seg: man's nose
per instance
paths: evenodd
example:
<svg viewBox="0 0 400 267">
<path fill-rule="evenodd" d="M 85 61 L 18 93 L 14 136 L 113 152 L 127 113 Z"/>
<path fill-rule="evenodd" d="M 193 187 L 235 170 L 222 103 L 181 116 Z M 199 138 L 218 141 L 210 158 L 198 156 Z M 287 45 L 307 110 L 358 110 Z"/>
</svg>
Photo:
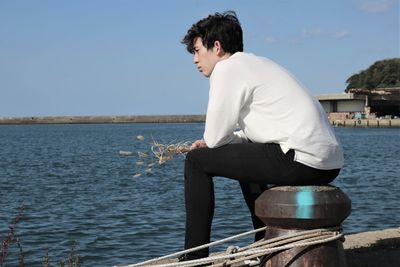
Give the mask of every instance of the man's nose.
<svg viewBox="0 0 400 267">
<path fill-rule="evenodd" d="M 197 64 L 198 62 L 198 57 L 195 53 L 193 59 L 194 64 Z"/>
</svg>

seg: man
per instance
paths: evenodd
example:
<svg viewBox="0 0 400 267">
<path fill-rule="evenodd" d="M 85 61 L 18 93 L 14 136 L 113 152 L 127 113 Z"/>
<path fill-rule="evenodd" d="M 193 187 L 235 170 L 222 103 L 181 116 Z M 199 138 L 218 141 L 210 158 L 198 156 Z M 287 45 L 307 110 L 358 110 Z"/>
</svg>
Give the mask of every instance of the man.
<svg viewBox="0 0 400 267">
<path fill-rule="evenodd" d="M 254 228 L 263 227 L 262 222 L 254 215 L 254 200 L 263 192 L 267 184 L 280 185 L 309 185 L 330 183 L 338 175 L 343 163 L 343 152 L 323 109 L 303 85 L 285 69 L 268 59 L 243 52 L 242 31 L 239 21 L 233 11 L 217 13 L 199 21 L 190 28 L 182 41 L 189 52 L 194 54 L 194 62 L 201 73 L 210 79 L 210 88 L 204 135 L 202 140 L 198 140 L 193 143 L 185 161 L 185 194 L 186 218 L 185 249 L 192 248 L 209 242 L 214 205 L 213 176 L 219 176 L 234 179 L 240 182 L 243 194 L 252 216 Z M 208 248 L 181 256 L 182 261 L 208 257 Z M 256 239 L 264 237 L 262 232 Z"/>
</svg>

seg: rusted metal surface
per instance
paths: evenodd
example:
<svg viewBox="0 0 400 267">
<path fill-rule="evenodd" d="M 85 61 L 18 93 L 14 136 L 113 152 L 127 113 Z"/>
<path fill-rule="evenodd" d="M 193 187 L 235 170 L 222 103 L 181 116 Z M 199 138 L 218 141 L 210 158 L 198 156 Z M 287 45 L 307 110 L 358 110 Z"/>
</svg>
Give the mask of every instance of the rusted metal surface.
<svg viewBox="0 0 400 267">
<path fill-rule="evenodd" d="M 318 245 L 290 249 L 280 252 L 271 254 L 263 259 L 261 266 L 274 267 L 282 267 L 286 266 L 295 267 L 341 267 L 346 266 L 345 261 L 345 256 L 342 241 L 336 240 L 331 242 Z M 265 237 L 267 239 L 273 238 L 290 234 L 296 233 L 303 230 L 293 229 L 285 229 L 272 227 L 267 230 Z"/>
<path fill-rule="evenodd" d="M 309 229 L 314 229 L 339 226 L 351 212 L 351 201 L 339 188 L 328 185 L 322 186 L 289 186 L 275 187 L 265 191 L 256 201 L 256 215 L 268 226 L 264 238 L 269 239 L 298 232 Z M 265 257 L 260 266 L 277 267 L 332 267 L 346 267 L 345 257 L 342 240 L 336 240 L 330 242 L 312 246 L 289 249 L 281 252 L 274 253 Z"/>
<path fill-rule="evenodd" d="M 256 214 L 266 225 L 287 228 L 314 229 L 323 227 L 338 226 L 351 213 L 351 201 L 339 188 L 328 185 L 322 186 L 302 186 L 292 187 L 288 186 L 274 187 L 264 192 L 256 201 Z"/>
</svg>

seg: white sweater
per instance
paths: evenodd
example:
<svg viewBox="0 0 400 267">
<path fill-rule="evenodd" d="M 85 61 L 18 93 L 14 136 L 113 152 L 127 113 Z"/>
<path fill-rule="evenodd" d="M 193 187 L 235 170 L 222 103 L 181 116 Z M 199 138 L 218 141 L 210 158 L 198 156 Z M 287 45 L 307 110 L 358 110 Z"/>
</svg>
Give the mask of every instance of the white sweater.
<svg viewBox="0 0 400 267">
<path fill-rule="evenodd" d="M 319 103 L 301 83 L 286 70 L 269 59 L 242 52 L 238 52 L 226 59 L 217 63 L 210 77 L 210 83 L 209 100 L 207 112 L 204 139 L 208 147 L 213 148 L 229 143 L 234 143 L 251 141 L 258 143 L 278 143 L 285 154 L 290 148 L 295 151 L 295 161 L 319 169 L 332 169 L 341 168 L 344 162 L 342 148 L 338 141 L 323 109 Z M 239 125 L 240 131 L 234 132 Z"/>
</svg>

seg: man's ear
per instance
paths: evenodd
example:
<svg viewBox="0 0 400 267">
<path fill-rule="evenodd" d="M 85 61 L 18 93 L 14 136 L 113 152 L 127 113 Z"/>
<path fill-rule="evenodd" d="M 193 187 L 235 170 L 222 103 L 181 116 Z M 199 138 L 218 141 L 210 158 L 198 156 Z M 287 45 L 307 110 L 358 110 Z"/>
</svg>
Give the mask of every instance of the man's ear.
<svg viewBox="0 0 400 267">
<path fill-rule="evenodd" d="M 214 48 L 218 56 L 223 56 L 225 53 L 224 49 L 222 47 L 221 43 L 219 41 L 215 41 L 214 44 Z"/>
</svg>

